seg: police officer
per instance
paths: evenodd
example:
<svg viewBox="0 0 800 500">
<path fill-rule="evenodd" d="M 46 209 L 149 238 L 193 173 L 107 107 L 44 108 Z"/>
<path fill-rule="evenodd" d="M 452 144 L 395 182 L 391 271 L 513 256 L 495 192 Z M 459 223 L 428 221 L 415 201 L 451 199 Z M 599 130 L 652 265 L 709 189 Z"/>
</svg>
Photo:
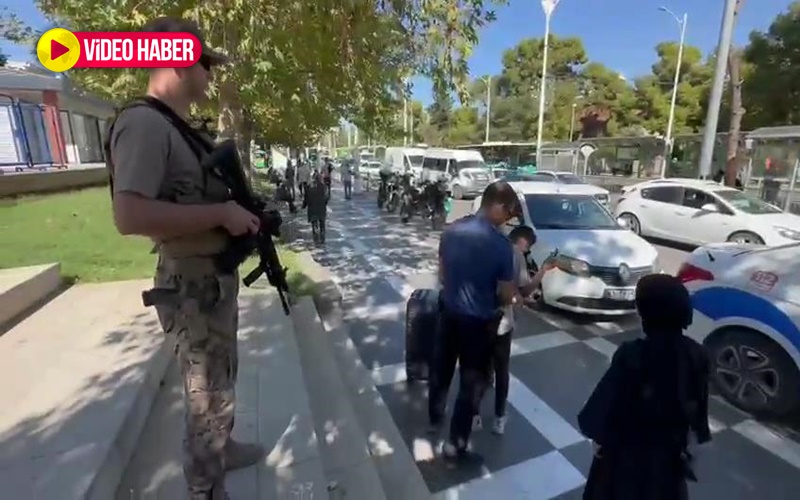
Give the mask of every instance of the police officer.
<svg viewBox="0 0 800 500">
<path fill-rule="evenodd" d="M 220 500 L 228 498 L 224 488 L 225 471 L 252 465 L 264 454 L 259 445 L 239 443 L 230 438 L 234 420 L 235 386 L 237 370 L 238 274 L 219 274 L 212 258 L 226 247 L 229 237 L 259 231 L 259 219 L 229 199 L 226 186 L 214 176 L 203 172 L 200 162 L 206 150 L 200 150 L 155 105 L 128 107 L 119 114 L 112 126 L 107 147 L 112 186 L 114 221 L 122 235 L 140 235 L 150 237 L 157 245 L 158 261 L 155 277 L 155 287 L 177 290 L 175 302 L 155 305 L 164 332 L 175 336 L 177 358 L 183 377 L 185 410 L 184 470 L 191 500 Z M 198 63 L 188 68 L 158 68 L 150 71 L 147 95 L 183 118 L 187 117 L 190 105 L 204 99 L 214 65 L 226 63 L 226 57 L 207 48 L 197 26 L 188 20 L 160 18 L 149 23 L 143 30 L 151 32 L 186 32 L 194 34 L 202 42 L 202 54 Z"/>
</svg>

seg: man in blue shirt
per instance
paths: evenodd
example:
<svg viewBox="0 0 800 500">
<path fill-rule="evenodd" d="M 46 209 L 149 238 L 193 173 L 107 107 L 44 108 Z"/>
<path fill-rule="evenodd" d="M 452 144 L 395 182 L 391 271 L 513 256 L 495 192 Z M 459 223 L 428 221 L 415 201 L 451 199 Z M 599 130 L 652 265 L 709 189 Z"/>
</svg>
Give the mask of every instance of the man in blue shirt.
<svg viewBox="0 0 800 500">
<path fill-rule="evenodd" d="M 429 419 L 434 430 L 438 430 L 443 420 L 447 394 L 457 361 L 460 367 L 460 386 L 451 421 L 449 438 L 442 449 L 446 458 L 453 458 L 465 455 L 471 431 L 473 416 L 478 413 L 481 396 L 489 379 L 490 355 L 501 317 L 501 307 L 512 303 L 518 296 L 518 289 L 514 283 L 514 258 L 511 243 L 498 228 L 520 214 L 520 204 L 517 194 L 507 182 L 499 181 L 489 185 L 483 193 L 480 211 L 474 216 L 466 217 L 449 226 L 442 234 L 439 249 L 441 292 L 441 327 L 437 338 L 429 388 Z"/>
</svg>

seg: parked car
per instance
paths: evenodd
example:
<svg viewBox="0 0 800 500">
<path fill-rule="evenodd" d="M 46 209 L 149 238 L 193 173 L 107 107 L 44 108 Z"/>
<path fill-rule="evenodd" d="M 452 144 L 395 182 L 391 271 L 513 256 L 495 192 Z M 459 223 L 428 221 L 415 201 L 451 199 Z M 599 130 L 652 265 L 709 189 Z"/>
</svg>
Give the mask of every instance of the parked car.
<svg viewBox="0 0 800 500">
<path fill-rule="evenodd" d="M 800 241 L 800 218 L 745 192 L 710 181 L 693 179 L 661 179 L 628 186 L 624 191 L 613 212 L 627 227 L 637 234 L 696 245 L 723 242 L 747 243 L 774 246 Z"/>
<path fill-rule="evenodd" d="M 366 162 L 362 162 L 361 167 L 361 173 L 363 177 L 367 179 L 372 183 L 376 183 L 379 179 L 379 173 L 381 165 L 380 161 L 371 160 Z"/>
<path fill-rule="evenodd" d="M 583 178 L 570 172 L 539 170 L 531 174 L 518 174 L 525 177 L 525 180 L 537 182 L 547 182 L 563 184 L 587 186 L 587 192 L 592 193 L 601 204 L 606 208 L 610 208 L 610 195 L 609 191 L 601 187 L 587 183 Z"/>
<path fill-rule="evenodd" d="M 534 264 L 539 265 L 557 248 L 557 269 L 548 273 L 542 281 L 542 301 L 553 307 L 574 312 L 607 315 L 635 313 L 634 297 L 636 284 L 641 277 L 659 271 L 656 249 L 648 242 L 620 225 L 592 194 L 586 192 L 585 186 L 537 182 L 511 182 L 522 204 L 524 214 L 521 223 L 533 227 L 538 239 L 531 255 Z M 480 207 L 480 197 L 473 202 L 473 214 Z"/>
<path fill-rule="evenodd" d="M 774 416 L 794 415 L 800 408 L 800 242 L 770 248 L 749 244 L 719 243 L 700 247 L 692 252 L 678 272 L 678 276 L 690 291 L 694 308 L 694 320 L 686 333 L 707 346 L 711 363 L 711 378 L 721 395 L 736 406 L 746 411 Z"/>
</svg>

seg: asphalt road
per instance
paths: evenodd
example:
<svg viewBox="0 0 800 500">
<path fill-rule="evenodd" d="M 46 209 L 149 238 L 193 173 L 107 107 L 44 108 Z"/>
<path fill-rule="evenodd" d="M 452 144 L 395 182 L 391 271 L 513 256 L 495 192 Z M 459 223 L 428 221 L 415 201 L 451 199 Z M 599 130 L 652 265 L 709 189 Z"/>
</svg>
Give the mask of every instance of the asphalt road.
<svg viewBox="0 0 800 500">
<path fill-rule="evenodd" d="M 619 344 L 640 334 L 636 317 L 612 321 L 566 315 L 553 311 L 521 311 L 514 334 L 509 420 L 505 437 L 497 437 L 484 430 L 474 435 L 473 445 L 485 457 L 481 465 L 457 468 L 447 467 L 438 456 L 439 438 L 426 434 L 426 390 L 424 384 L 407 385 L 404 370 L 404 305 L 413 288 L 433 286 L 438 235 L 422 220 L 403 225 L 396 216 L 378 212 L 373 194 L 355 195 L 352 201 L 343 201 L 340 189 L 335 188 L 329 212 L 327 247 L 312 251 L 314 258 L 331 270 L 342 291 L 346 325 L 365 365 L 373 371 L 373 378 L 435 498 L 460 499 L 508 498 L 513 499 L 579 499 L 591 460 L 591 446 L 577 431 L 576 414 L 609 364 L 608 360 Z M 693 499 L 744 499 L 781 500 L 793 497 L 788 492 L 800 490 L 800 445 L 779 428 L 765 425 L 715 397 L 710 402 L 714 440 L 696 450 L 696 470 L 701 482 L 689 485 Z M 663 257 L 677 267 L 683 254 L 666 246 Z M 493 394 L 488 394 L 484 403 L 485 422 L 490 423 Z M 309 240 L 306 227 L 300 233 Z"/>
</svg>

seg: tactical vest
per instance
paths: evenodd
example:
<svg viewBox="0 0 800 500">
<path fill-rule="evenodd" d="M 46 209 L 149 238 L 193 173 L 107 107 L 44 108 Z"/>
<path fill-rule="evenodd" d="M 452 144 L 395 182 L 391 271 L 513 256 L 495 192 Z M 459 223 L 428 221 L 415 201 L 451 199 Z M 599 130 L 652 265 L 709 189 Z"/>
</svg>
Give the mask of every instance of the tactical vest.
<svg viewBox="0 0 800 500">
<path fill-rule="evenodd" d="M 189 195 L 181 193 L 173 187 L 166 190 L 166 195 L 158 198 L 162 201 L 184 204 L 201 204 L 220 203 L 230 200 L 230 190 L 223 180 L 213 173 L 213 169 L 203 163 L 214 147 L 213 143 L 190 125 L 163 102 L 151 96 L 147 96 L 128 103 L 120 109 L 108 127 L 104 143 L 105 161 L 109 176 L 109 183 L 112 200 L 114 195 L 114 167 L 111 154 L 111 142 L 115 123 L 121 114 L 126 110 L 142 106 L 148 107 L 160 113 L 179 133 L 194 154 L 202 168 L 202 184 L 199 188 L 199 195 Z M 157 241 L 153 250 L 167 257 L 176 258 L 216 255 L 224 250 L 228 243 L 229 237 L 225 229 L 219 228 L 210 231 Z M 141 147 L 148 147 L 144 143 Z"/>
</svg>

